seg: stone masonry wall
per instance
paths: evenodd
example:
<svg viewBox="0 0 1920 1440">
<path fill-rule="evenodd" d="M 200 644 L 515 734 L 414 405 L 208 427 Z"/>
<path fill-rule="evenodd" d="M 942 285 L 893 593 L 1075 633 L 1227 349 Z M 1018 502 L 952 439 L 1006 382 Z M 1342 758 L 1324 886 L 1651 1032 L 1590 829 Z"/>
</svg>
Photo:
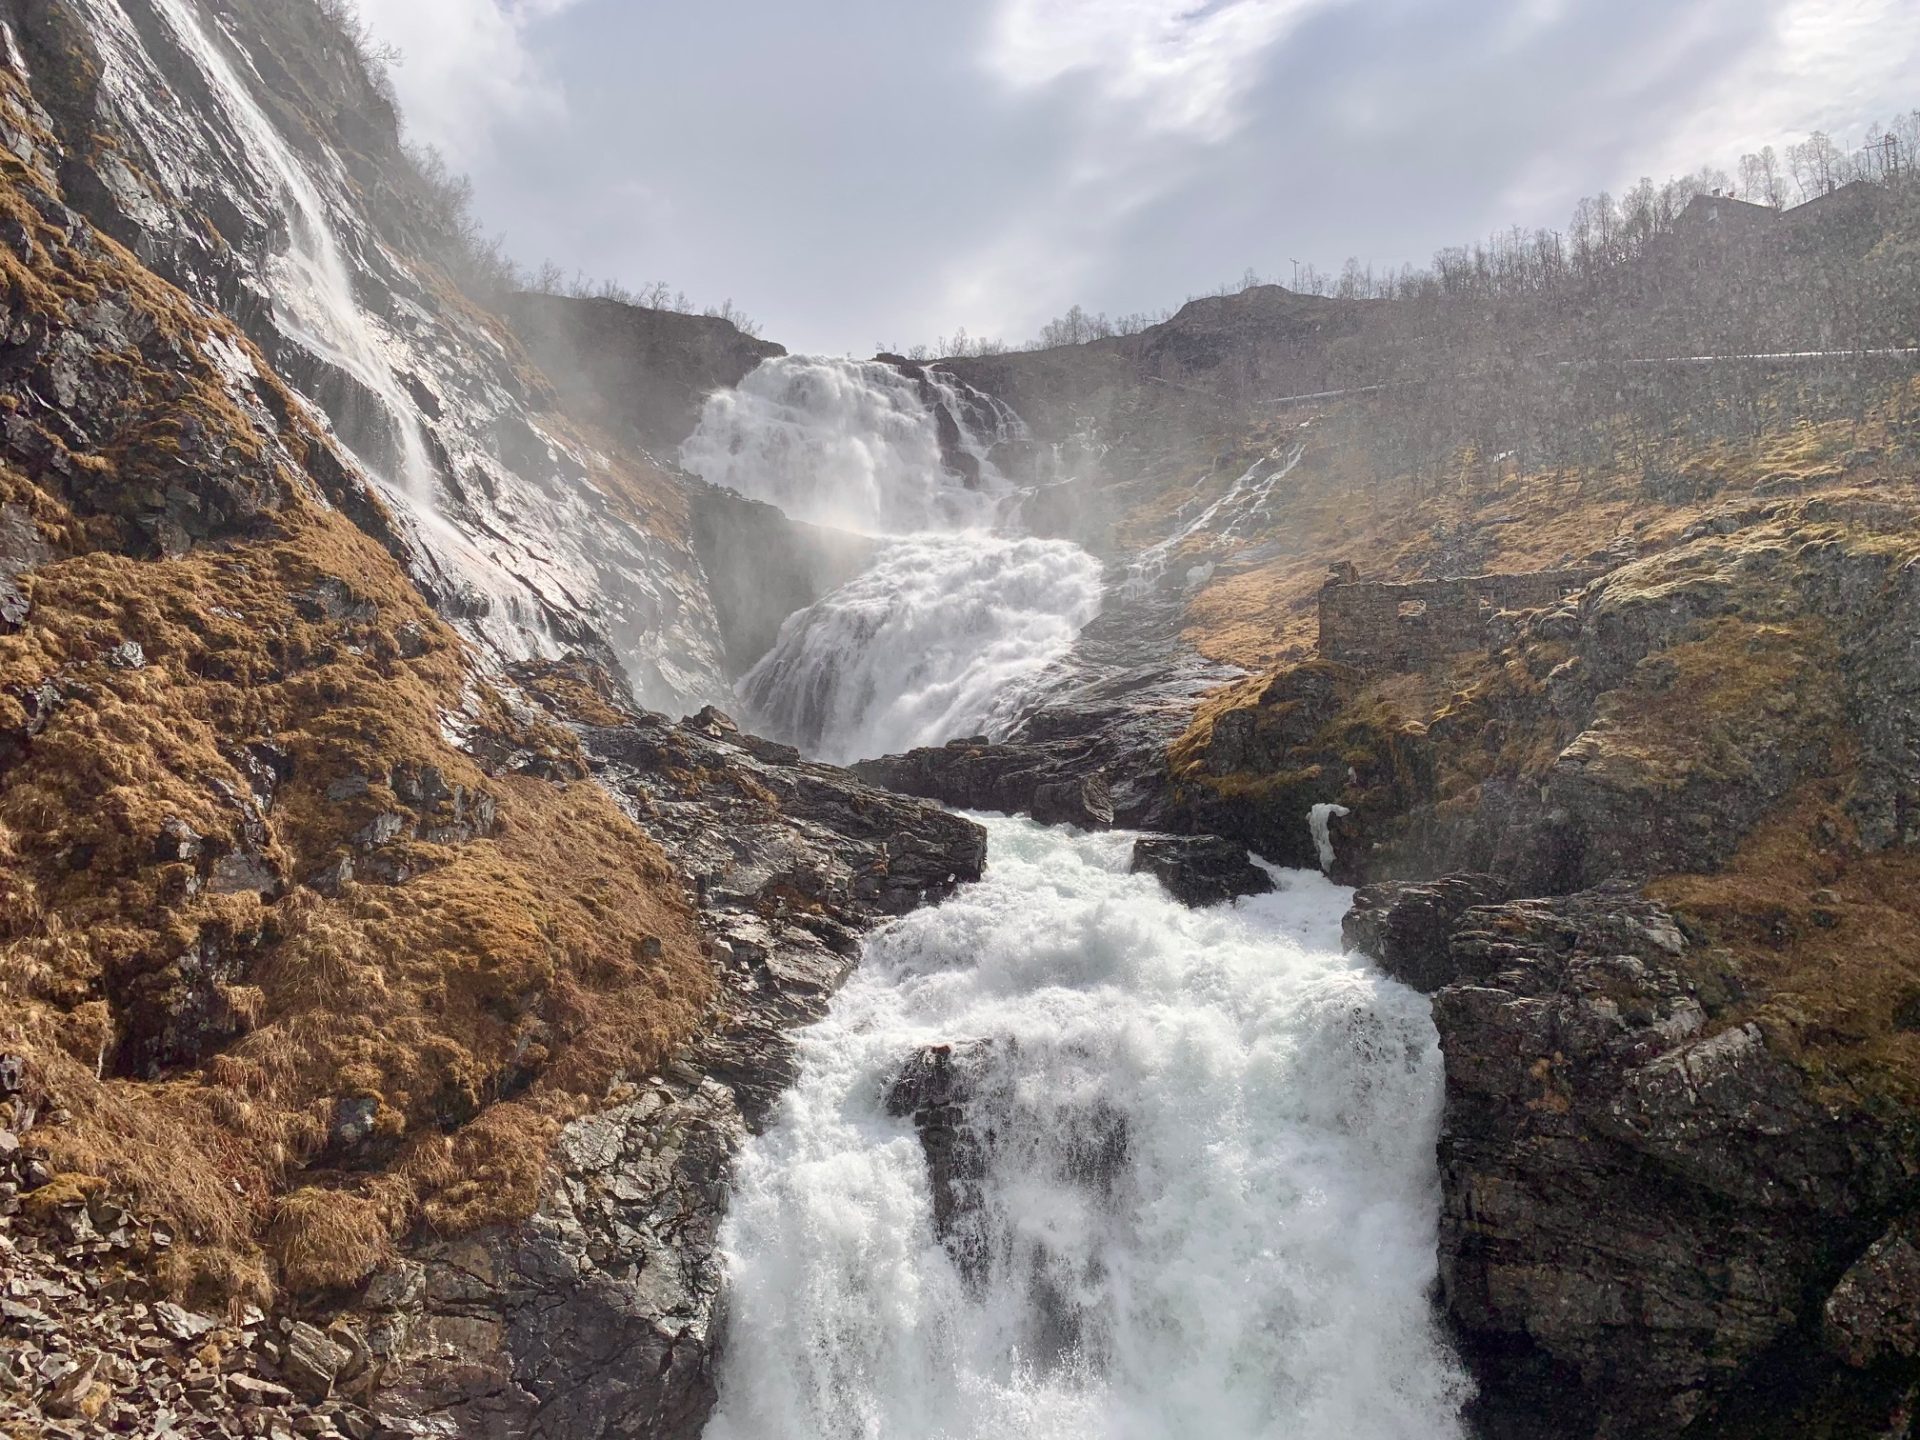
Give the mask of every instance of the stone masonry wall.
<svg viewBox="0 0 1920 1440">
<path fill-rule="evenodd" d="M 1395 583 L 1354 580 L 1349 572 L 1337 572 L 1319 592 L 1319 656 L 1370 673 L 1412 670 L 1456 654 L 1479 650 L 1485 645 L 1487 620 L 1498 611 L 1535 609 L 1552 604 L 1593 580 L 1593 571 L 1548 571 Z"/>
</svg>

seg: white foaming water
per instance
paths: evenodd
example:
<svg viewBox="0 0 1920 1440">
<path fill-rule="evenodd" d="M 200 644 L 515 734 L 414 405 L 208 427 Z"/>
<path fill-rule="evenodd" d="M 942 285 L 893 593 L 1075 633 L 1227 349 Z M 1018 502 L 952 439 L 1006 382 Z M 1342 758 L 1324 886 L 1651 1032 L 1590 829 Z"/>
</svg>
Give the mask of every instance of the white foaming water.
<svg viewBox="0 0 1920 1440">
<path fill-rule="evenodd" d="M 1132 837 L 1049 831 L 1023 821 L 988 819 L 992 860 L 986 881 L 878 933 L 828 1019 L 801 1035 L 802 1073 L 768 1130 L 743 1152 L 722 1238 L 730 1263 L 730 1325 L 711 1440 L 1278 1440 L 1441 1440 L 1455 1435 L 1468 1383 L 1434 1332 L 1425 1293 L 1434 1278 L 1440 1055 L 1421 997 L 1340 953 L 1337 926 L 1348 895 L 1315 874 L 1284 874 L 1280 893 L 1197 913 L 1169 901 L 1151 878 L 1125 874 Z M 977 1203 L 957 1227 L 975 1261 L 965 1275 L 933 1229 L 931 1184 L 912 1122 L 887 1115 L 885 1097 L 902 1064 L 926 1045 L 973 1041 L 967 1140 L 986 1157 Z"/>
<path fill-rule="evenodd" d="M 1000 734 L 1018 718 L 1013 709 L 1033 678 L 1064 654 L 1101 605 L 1099 563 L 1072 542 L 994 534 L 986 527 L 1017 510 L 1015 492 L 992 462 L 994 444 L 1024 436 L 1024 427 L 1006 406 L 934 371 L 919 380 L 886 363 L 782 356 L 762 363 L 737 389 L 708 397 L 699 427 L 682 449 L 682 462 L 708 480 L 777 505 L 793 518 L 889 537 L 867 571 L 785 622 L 772 648 L 738 685 L 753 725 L 832 761 L 844 762 L 974 733 Z M 971 480 L 948 467 L 939 436 L 943 420 L 949 427 L 949 450 L 970 458 Z"/>
<path fill-rule="evenodd" d="M 773 504 L 795 519 L 879 536 L 973 528 L 990 524 L 1008 488 L 986 456 L 993 437 L 974 434 L 950 377 L 929 375 L 929 388 L 959 429 L 960 446 L 984 467 L 979 487 L 969 488 L 944 467 L 937 420 L 916 381 L 891 364 L 791 355 L 764 361 L 735 388 L 708 396 L 698 428 L 682 447 L 681 463 L 708 481 Z M 1018 424 L 1001 404 L 994 409 L 997 424 Z"/>
<path fill-rule="evenodd" d="M 272 188 L 287 200 L 292 246 L 276 258 L 275 303 L 290 332 L 316 355 L 341 368 L 378 397 L 390 420 L 399 457 L 397 478 L 417 500 L 431 497 L 432 466 L 410 402 L 404 396 L 368 317 L 355 298 L 350 274 L 327 216 L 325 203 L 308 174 L 262 111 L 224 53 L 205 32 L 187 0 L 158 0 L 159 6 L 210 82 L 211 88 L 249 144 L 244 159 L 265 166 Z"/>
<path fill-rule="evenodd" d="M 1101 599 L 1100 566 L 1088 553 L 1066 541 L 965 534 L 912 536 L 886 543 L 869 570 L 784 624 L 772 651 L 743 679 L 740 689 L 758 723 L 837 764 L 971 733 L 998 733 L 1017 717 L 1006 710 L 1023 690 L 1021 682 L 1065 653 L 1080 629 L 1098 613 Z"/>
</svg>

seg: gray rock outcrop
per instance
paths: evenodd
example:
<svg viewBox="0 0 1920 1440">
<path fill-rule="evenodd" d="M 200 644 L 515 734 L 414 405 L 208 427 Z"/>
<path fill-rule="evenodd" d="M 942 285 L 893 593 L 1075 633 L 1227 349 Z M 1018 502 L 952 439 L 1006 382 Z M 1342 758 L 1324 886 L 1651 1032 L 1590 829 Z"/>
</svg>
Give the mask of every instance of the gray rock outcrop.
<svg viewBox="0 0 1920 1440">
<path fill-rule="evenodd" d="M 863 928 L 939 898 L 983 873 L 986 838 L 978 826 L 926 803 L 871 789 L 842 772 L 741 732 L 727 716 L 709 709 L 677 723 L 647 713 L 580 731 L 600 779 L 659 839 L 694 886 L 725 990 L 712 1024 L 679 1060 L 624 1102 L 569 1125 L 554 1155 L 544 1203 L 528 1223 L 418 1250 L 400 1269 L 374 1281 L 359 1306 L 376 1317 L 369 1338 L 386 1365 L 381 1405 L 424 1424 L 447 1417 L 467 1436 L 561 1437 L 578 1440 L 693 1440 L 714 1404 L 723 1274 L 717 1243 L 735 1153 L 750 1131 L 762 1125 L 795 1073 L 790 1029 L 818 1017 L 851 968 Z"/>
<path fill-rule="evenodd" d="M 1434 1014 L 1446 1059 L 1447 1093 L 1440 1148 L 1443 1195 L 1440 1254 L 1445 1305 L 1482 1387 L 1475 1419 L 1489 1437 L 1745 1435 L 1757 1412 L 1776 1425 L 1832 1404 L 1836 1373 L 1912 1354 L 1905 1314 L 1915 1299 L 1904 1225 L 1916 1155 L 1910 1131 L 1893 1114 L 1872 1120 L 1826 1096 L 1758 1023 L 1741 1020 L 1738 975 L 1688 937 L 1668 912 L 1625 887 L 1444 910 L 1488 882 L 1464 877 L 1457 885 L 1408 887 L 1382 923 L 1348 929 L 1394 972 L 1435 991 Z M 1894 1370 L 1837 1391 L 1890 1423 L 1915 1378 Z"/>
</svg>

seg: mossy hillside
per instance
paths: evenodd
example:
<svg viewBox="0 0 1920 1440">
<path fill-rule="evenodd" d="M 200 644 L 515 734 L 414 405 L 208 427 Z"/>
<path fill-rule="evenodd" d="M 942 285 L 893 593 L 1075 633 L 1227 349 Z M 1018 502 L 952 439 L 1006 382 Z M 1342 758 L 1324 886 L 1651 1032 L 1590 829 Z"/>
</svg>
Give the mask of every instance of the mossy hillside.
<svg viewBox="0 0 1920 1440">
<path fill-rule="evenodd" d="M 1426 873 L 1494 852 L 1443 839 L 1499 822 L 1484 807 L 1495 788 L 1564 813 L 1558 823 L 1589 827 L 1588 862 L 1612 825 L 1647 819 L 1651 830 L 1623 829 L 1613 873 L 1643 877 L 1649 894 L 1674 910 L 1697 942 L 1689 951 L 1719 1027 L 1759 1020 L 1771 1046 L 1795 1058 L 1833 1103 L 1897 1115 L 1920 1099 L 1920 858 L 1912 843 L 1868 843 L 1855 818 L 1880 766 L 1871 713 L 1902 702 L 1868 687 L 1863 667 L 1899 659 L 1875 654 L 1902 612 L 1883 608 L 1920 560 L 1920 484 L 1887 474 L 1869 483 L 1723 505 L 1691 540 L 1616 570 L 1571 604 L 1511 620 L 1509 641 L 1426 675 L 1345 680 L 1330 715 L 1314 715 L 1309 747 L 1248 754 L 1260 763 L 1222 775 L 1209 771 L 1213 737 L 1223 724 L 1283 733 L 1298 711 L 1272 699 L 1299 693 L 1301 678 L 1338 671 L 1318 661 L 1247 682 L 1213 699 L 1171 754 L 1177 783 L 1232 800 L 1252 796 L 1286 809 L 1258 823 L 1304 827 L 1302 800 L 1370 803 L 1377 787 L 1304 787 L 1297 757 L 1333 749 L 1344 725 L 1363 735 L 1388 724 L 1420 738 L 1425 786 L 1412 805 L 1378 805 L 1355 826 L 1387 873 Z"/>
<path fill-rule="evenodd" d="M 1809 782 L 1749 834 L 1731 861 L 1717 873 L 1661 876 L 1648 887 L 1650 895 L 1670 907 L 1702 944 L 1695 951 L 1726 1003 L 1714 1020 L 1720 1027 L 1758 1020 L 1771 1046 L 1799 1062 L 1836 1106 L 1869 1105 L 1884 1117 L 1911 1116 L 1920 1100 L 1920 885 L 1920 859 L 1910 846 L 1871 853 L 1862 844 L 1844 809 L 1842 781 L 1826 778 Z"/>
<path fill-rule="evenodd" d="M 1911 454 L 1920 380 L 1893 382 L 1856 418 L 1797 421 L 1788 408 L 1746 441 L 1687 442 L 1672 465 L 1683 483 L 1653 487 L 1626 448 L 1606 463 L 1544 471 L 1519 471 L 1511 461 L 1464 450 L 1441 476 L 1379 474 L 1350 427 L 1366 423 L 1365 407 L 1330 404 L 1303 426 L 1299 414 L 1276 415 L 1244 433 L 1219 436 L 1218 451 L 1130 513 L 1121 533 L 1147 544 L 1217 497 L 1257 459 L 1301 445 L 1302 460 L 1273 490 L 1258 524 L 1243 526 L 1225 547 L 1196 541 L 1168 567 L 1179 572 L 1204 554 L 1218 562 L 1217 573 L 1187 598 L 1187 640 L 1207 656 L 1258 670 L 1300 661 L 1314 652 L 1317 593 L 1332 563 L 1350 561 L 1368 578 L 1406 580 L 1463 574 L 1557 568 L 1603 553 L 1631 557 L 1670 548 L 1703 517 L 1741 500 L 1812 493 L 1901 476 Z"/>
<path fill-rule="evenodd" d="M 0 161 L 0 209 L 29 234 L 0 258 L 12 323 L 35 336 L 0 383 L 10 402 L 0 504 L 21 506 L 52 556 L 19 579 L 32 604 L 25 624 L 0 642 L 0 1048 L 25 1055 L 31 1088 L 68 1113 L 31 1136 L 69 1183 L 123 1187 L 179 1231 L 165 1277 L 180 1290 L 254 1293 L 351 1283 L 417 1224 L 453 1229 L 523 1216 L 534 1205 L 547 1142 L 567 1117 L 661 1061 L 701 1018 L 712 983 L 689 910 L 660 851 L 591 783 L 572 737 L 481 675 L 383 547 L 321 499 L 308 462 L 324 445 L 243 339 L 77 222 L 53 223 L 43 174 Z M 128 1043 L 159 1018 L 168 1030 L 135 1064 Z M 68 389 L 57 409 L 37 399 L 54 364 Z"/>
</svg>

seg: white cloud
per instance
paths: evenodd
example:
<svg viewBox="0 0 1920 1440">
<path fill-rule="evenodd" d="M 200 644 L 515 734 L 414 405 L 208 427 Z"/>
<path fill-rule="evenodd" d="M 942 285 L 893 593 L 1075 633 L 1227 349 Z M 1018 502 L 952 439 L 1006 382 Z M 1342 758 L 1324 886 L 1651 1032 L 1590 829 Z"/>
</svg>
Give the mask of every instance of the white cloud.
<svg viewBox="0 0 1920 1440">
<path fill-rule="evenodd" d="M 410 134 L 440 148 L 458 170 L 475 166 L 486 153 L 499 127 L 556 118 L 565 111 L 563 94 L 529 48 L 533 28 L 578 2 L 574 0 L 357 0 L 360 12 L 378 41 L 396 48 L 402 57 L 392 72 Z"/>
<path fill-rule="evenodd" d="M 1802 140 L 1810 130 L 1825 129 L 1845 148 L 1860 143 L 1868 126 L 1912 105 L 1908 79 L 1920 57 L 1920 9 L 1909 0 L 1775 0 L 1762 10 L 1747 12 L 1759 22 L 1743 30 L 1727 22 L 1753 0 L 1706 0 L 1644 49 L 1615 56 L 1597 83 L 1594 102 L 1604 114 L 1621 117 L 1604 131 L 1594 126 L 1535 156 L 1496 198 L 1490 223 L 1515 214 L 1550 218 L 1565 213 L 1577 195 L 1625 188 L 1644 175 L 1659 181 L 1710 165 L 1734 174 L 1740 154 Z"/>
<path fill-rule="evenodd" d="M 979 62 L 988 76 L 1016 101 L 1067 101 L 1072 142 L 1051 201 L 1022 211 L 983 251 L 956 257 L 943 268 L 931 302 L 946 314 L 966 316 L 981 333 L 1026 334 L 1048 318 L 1044 295 L 1074 294 L 1108 264 L 1107 239 L 1114 225 L 1161 199 L 1186 176 L 1195 153 L 1228 142 L 1245 126 L 1244 104 L 1280 47 L 1306 18 L 1344 0 L 999 0 Z"/>
<path fill-rule="evenodd" d="M 1266 52 L 1327 0 L 1106 0 L 1005 0 L 996 16 L 986 57 L 987 68 L 1015 90 L 1036 90 L 1082 74 L 1089 78 L 1100 96 L 1147 131 L 1206 141 L 1223 140 L 1238 127 L 1237 103 L 1257 78 Z"/>
<path fill-rule="evenodd" d="M 1920 62 L 1920 8 L 1910 0 L 1792 0 L 1781 7 L 1765 38 L 1693 105 L 1659 153 L 1648 158 L 1646 169 L 1656 175 L 1687 171 L 1708 158 L 1730 170 L 1741 153 L 1803 138 L 1809 130 L 1828 129 L 1843 144 L 1859 143 L 1869 122 L 1895 118 L 1882 110 L 1887 97 L 1910 94 L 1914 66 Z"/>
</svg>

